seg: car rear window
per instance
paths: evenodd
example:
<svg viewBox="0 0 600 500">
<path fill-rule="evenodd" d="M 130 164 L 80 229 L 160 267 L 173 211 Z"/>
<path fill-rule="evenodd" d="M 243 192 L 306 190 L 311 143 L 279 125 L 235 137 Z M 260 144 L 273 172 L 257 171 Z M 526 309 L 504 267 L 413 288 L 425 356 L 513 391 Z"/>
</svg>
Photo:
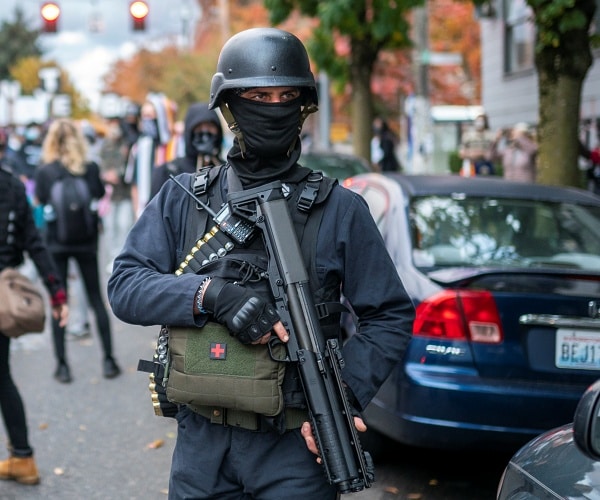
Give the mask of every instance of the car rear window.
<svg viewBox="0 0 600 500">
<path fill-rule="evenodd" d="M 459 266 L 506 266 L 525 267 L 548 266 L 600 271 L 600 208 L 566 203 L 518 199 L 494 198 L 476 198 L 463 195 L 449 196 L 430 196 L 413 199 L 411 205 L 411 223 L 414 264 L 420 267 Z"/>
</svg>

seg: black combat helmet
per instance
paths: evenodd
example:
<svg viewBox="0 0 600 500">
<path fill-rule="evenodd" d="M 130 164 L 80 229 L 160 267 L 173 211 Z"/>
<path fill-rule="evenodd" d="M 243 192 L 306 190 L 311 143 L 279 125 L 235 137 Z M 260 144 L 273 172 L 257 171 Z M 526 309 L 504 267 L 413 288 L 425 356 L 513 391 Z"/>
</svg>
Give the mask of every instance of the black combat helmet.
<svg viewBox="0 0 600 500">
<path fill-rule="evenodd" d="M 309 104 L 318 104 L 315 79 L 310 69 L 309 59 L 305 48 L 301 41 L 291 33 L 275 28 L 252 28 L 239 33 L 230 38 L 222 48 L 217 65 L 217 71 L 212 78 L 209 107 L 211 109 L 218 107 L 224 99 L 224 90 L 257 87 L 274 87 L 289 86 L 305 88 Z"/>
</svg>

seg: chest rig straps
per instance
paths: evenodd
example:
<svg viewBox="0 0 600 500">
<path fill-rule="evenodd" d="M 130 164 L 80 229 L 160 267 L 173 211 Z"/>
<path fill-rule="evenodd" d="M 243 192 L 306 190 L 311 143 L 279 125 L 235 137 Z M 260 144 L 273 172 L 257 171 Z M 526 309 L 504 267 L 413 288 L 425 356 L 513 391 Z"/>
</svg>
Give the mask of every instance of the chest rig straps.
<svg viewBox="0 0 600 500">
<path fill-rule="evenodd" d="M 229 237 L 222 232 L 216 224 L 201 237 L 196 237 L 208 226 L 209 212 L 197 202 L 190 200 L 183 238 L 183 248 L 191 249 L 175 271 L 178 276 L 184 273 L 196 273 L 209 263 L 217 261 L 236 247 Z M 314 262 L 316 237 L 322 214 L 314 205 L 327 197 L 336 181 L 325 177 L 319 172 L 310 172 L 302 189 L 297 191 L 289 202 L 296 205 L 296 209 L 290 210 L 299 239 L 302 243 L 302 253 L 308 260 L 312 283 L 318 283 Z M 163 324 L 158 336 L 156 349 L 152 361 L 139 360 L 138 371 L 149 372 L 151 377 L 149 387 L 155 415 L 169 417 L 174 417 L 179 407 L 167 399 L 165 388 L 168 380 L 169 364 L 168 339 L 168 328 Z M 192 177 L 191 190 L 196 197 L 206 205 L 219 206 L 223 203 L 220 186 L 211 190 L 212 204 L 209 200 L 209 187 L 212 181 L 218 182 L 223 166 L 202 168 Z M 231 169 L 228 173 L 228 188 L 232 192 L 242 189 L 236 176 Z M 331 304 L 316 304 L 320 317 L 327 316 L 331 310 Z M 308 225 L 308 237 L 303 236 Z M 309 217 L 313 211 L 313 217 Z"/>
<path fill-rule="evenodd" d="M 185 273 L 197 273 L 203 266 L 224 256 L 234 248 L 234 244 L 229 237 L 222 232 L 217 224 L 213 226 L 201 237 L 197 239 L 197 234 L 207 226 L 209 214 L 205 208 L 198 202 L 190 201 L 185 233 L 184 248 L 190 248 L 190 250 L 175 272 L 176 276 Z M 199 170 L 192 179 L 191 189 L 195 197 L 202 201 L 205 205 L 209 205 L 208 195 L 209 175 L 213 169 L 218 169 L 222 167 L 206 167 Z M 218 193 L 220 199 L 220 189 L 215 190 L 215 197 Z"/>
<path fill-rule="evenodd" d="M 214 226 L 200 238 L 196 237 L 199 231 L 204 230 L 208 222 L 208 210 L 203 210 L 199 203 L 194 203 L 190 199 L 188 215 L 185 220 L 186 225 L 193 225 L 184 230 L 185 243 L 183 248 L 190 248 L 190 251 L 174 273 L 178 276 L 186 272 L 197 272 L 201 266 L 208 262 L 216 260 L 234 248 L 233 243 L 224 235 L 220 231 L 218 226 Z M 168 381 L 170 360 L 168 341 L 169 341 L 169 330 L 166 325 L 162 325 L 158 336 L 155 350 L 152 361 L 139 359 L 137 370 L 149 373 L 149 389 L 155 416 L 174 417 L 178 411 L 178 405 L 167 398 L 166 387 Z M 192 179 L 192 189 L 195 196 L 200 199 L 204 197 L 208 205 L 209 167 L 201 169 Z"/>
</svg>

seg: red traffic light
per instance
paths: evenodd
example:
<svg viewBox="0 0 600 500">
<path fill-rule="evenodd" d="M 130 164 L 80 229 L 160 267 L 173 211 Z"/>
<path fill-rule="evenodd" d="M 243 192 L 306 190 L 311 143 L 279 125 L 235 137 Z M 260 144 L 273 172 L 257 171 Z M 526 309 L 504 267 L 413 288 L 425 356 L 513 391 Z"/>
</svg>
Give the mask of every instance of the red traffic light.
<svg viewBox="0 0 600 500">
<path fill-rule="evenodd" d="M 40 13 L 43 21 L 43 25 L 42 30 L 48 33 L 52 33 L 57 31 L 57 22 L 61 12 L 58 3 L 54 2 L 46 2 L 41 6 Z"/>
<path fill-rule="evenodd" d="M 147 16 L 149 12 L 149 8 L 147 2 L 139 0 L 131 1 L 129 9 L 132 18 L 133 24 L 133 31 L 141 31 L 145 30 L 145 21 Z"/>
</svg>

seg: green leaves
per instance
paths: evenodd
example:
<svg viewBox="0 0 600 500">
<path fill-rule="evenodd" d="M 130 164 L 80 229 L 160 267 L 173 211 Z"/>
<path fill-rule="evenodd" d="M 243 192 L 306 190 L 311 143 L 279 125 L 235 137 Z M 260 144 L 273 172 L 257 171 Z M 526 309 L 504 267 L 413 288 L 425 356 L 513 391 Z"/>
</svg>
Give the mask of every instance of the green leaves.
<svg viewBox="0 0 600 500">
<path fill-rule="evenodd" d="M 595 6 L 595 0 L 527 0 L 527 4 L 531 7 L 534 12 L 535 18 L 535 24 L 538 31 L 538 39 L 537 50 L 552 49 L 557 49 L 564 45 L 567 40 L 565 37 L 569 37 L 574 32 L 578 32 L 582 30 L 588 30 L 592 19 Z"/>
</svg>

